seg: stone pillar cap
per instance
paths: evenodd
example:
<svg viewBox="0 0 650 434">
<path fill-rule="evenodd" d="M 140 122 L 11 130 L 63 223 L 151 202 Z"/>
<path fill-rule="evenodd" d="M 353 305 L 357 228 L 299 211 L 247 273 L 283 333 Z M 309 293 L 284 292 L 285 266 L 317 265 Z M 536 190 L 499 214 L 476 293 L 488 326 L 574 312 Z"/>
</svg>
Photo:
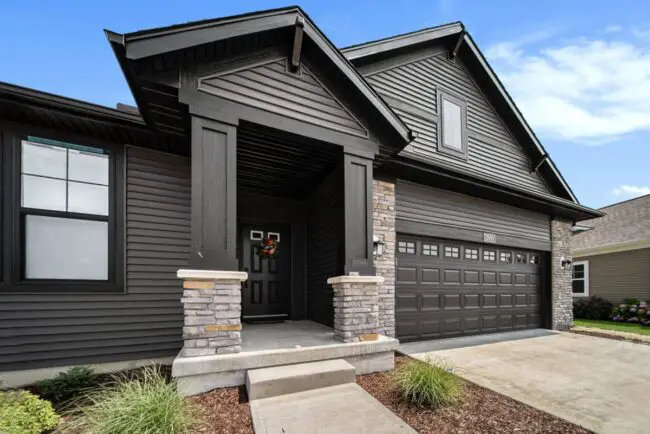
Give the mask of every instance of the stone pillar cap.
<svg viewBox="0 0 650 434">
<path fill-rule="evenodd" d="M 381 276 L 362 276 L 346 275 L 341 276 L 332 277 L 327 280 L 327 284 L 352 283 L 374 283 L 379 284 L 384 282 L 384 278 Z"/>
<path fill-rule="evenodd" d="M 248 279 L 248 272 L 232 271 L 204 270 L 178 269 L 177 273 L 177 277 L 181 279 L 213 280 L 235 280 L 244 281 Z"/>
</svg>

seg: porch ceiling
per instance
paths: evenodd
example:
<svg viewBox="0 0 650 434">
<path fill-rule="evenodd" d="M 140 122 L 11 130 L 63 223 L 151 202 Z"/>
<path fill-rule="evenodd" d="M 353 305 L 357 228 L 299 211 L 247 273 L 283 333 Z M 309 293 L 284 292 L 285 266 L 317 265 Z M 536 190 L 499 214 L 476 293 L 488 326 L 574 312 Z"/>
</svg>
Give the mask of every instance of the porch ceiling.
<svg viewBox="0 0 650 434">
<path fill-rule="evenodd" d="M 312 191 L 337 164 L 340 160 L 341 151 L 335 146 L 330 144 L 243 122 L 238 129 L 237 146 L 237 180 L 239 191 L 302 199 L 309 197 Z"/>
</svg>

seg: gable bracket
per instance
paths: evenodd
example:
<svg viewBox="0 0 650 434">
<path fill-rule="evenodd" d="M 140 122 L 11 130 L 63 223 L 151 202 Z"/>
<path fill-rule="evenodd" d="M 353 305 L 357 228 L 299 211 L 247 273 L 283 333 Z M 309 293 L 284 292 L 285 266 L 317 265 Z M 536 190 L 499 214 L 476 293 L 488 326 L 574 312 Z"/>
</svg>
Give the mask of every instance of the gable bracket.
<svg viewBox="0 0 650 434">
<path fill-rule="evenodd" d="M 540 160 L 534 167 L 531 172 L 531 174 L 537 172 L 544 162 L 549 159 L 549 156 L 546 152 L 545 154 L 543 154 Z"/>
<path fill-rule="evenodd" d="M 449 58 L 450 60 L 454 60 L 457 56 L 459 50 L 464 40 L 466 32 L 465 30 L 462 30 L 459 34 L 458 38 L 453 49 L 449 54 Z"/>
<path fill-rule="evenodd" d="M 300 60 L 304 28 L 305 21 L 303 16 L 298 15 L 296 19 L 295 28 L 293 47 L 290 65 L 292 72 L 296 72 L 300 66 Z"/>
</svg>

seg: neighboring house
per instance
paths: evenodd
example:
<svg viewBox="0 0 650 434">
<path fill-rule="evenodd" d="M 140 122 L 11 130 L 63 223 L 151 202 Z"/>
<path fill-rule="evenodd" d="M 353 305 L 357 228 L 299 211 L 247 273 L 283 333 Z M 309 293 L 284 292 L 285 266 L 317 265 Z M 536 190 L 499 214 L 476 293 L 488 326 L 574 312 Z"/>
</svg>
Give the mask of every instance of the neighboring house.
<svg viewBox="0 0 650 434">
<path fill-rule="evenodd" d="M 634 298 L 642 300 L 650 300 L 650 194 L 611 205 L 600 209 L 606 216 L 582 222 L 572 237 L 573 273 L 573 297 L 598 296 L 614 302 L 620 302 L 625 298 Z"/>
<path fill-rule="evenodd" d="M 569 270 L 560 259 L 570 256 L 569 243 L 573 223 L 603 215 L 580 204 L 462 24 L 454 23 L 342 49 L 336 48 L 301 9 L 294 7 L 123 34 L 105 33 L 139 107 L 113 109 L 7 84 L 0 84 L 1 184 L 2 191 L 0 279 L 0 372 L 40 369 L 33 376 L 50 375 L 52 367 L 175 357 L 185 342 L 184 355 L 241 351 L 240 320 L 271 319 L 311 320 L 334 328 L 344 336 L 357 340 L 357 320 L 340 313 L 346 302 L 335 303 L 328 278 L 345 275 L 362 286 L 373 279 L 353 275 L 385 277 L 366 321 L 370 328 L 405 341 L 441 338 L 539 327 L 566 329 L 572 320 Z M 248 272 L 241 296 L 228 296 L 231 306 L 197 302 L 200 289 L 189 289 L 185 296 L 176 270 L 186 269 Z M 254 246 L 268 236 L 281 241 L 280 256 L 260 262 Z M 213 335 L 231 339 L 230 347 L 217 349 L 220 340 Z M 203 284 L 189 281 L 185 288 L 201 288 Z M 230 309 L 210 315 L 210 309 Z"/>
</svg>

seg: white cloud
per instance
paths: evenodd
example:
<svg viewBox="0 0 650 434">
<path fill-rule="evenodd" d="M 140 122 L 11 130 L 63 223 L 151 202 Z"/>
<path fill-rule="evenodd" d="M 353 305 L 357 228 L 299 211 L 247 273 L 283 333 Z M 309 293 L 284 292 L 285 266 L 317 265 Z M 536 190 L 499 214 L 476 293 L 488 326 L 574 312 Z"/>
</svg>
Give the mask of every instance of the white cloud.
<svg viewBox="0 0 650 434">
<path fill-rule="evenodd" d="M 609 25 L 605 27 L 604 31 L 607 33 L 614 33 L 619 32 L 622 30 L 622 26 L 618 25 Z"/>
<path fill-rule="evenodd" d="M 572 40 L 567 44 L 550 46 L 535 50 L 530 50 L 531 40 L 535 42 L 542 40 L 539 35 L 523 39 L 495 44 L 486 50 L 486 55 L 527 119 L 536 131 L 546 136 L 588 144 L 600 144 L 615 140 L 628 133 L 650 131 L 650 47 L 626 42 L 582 39 Z"/>
<path fill-rule="evenodd" d="M 612 193 L 617 196 L 624 196 L 635 197 L 650 194 L 650 187 L 645 187 L 626 185 L 622 185 L 618 187 L 613 189 Z"/>
</svg>

